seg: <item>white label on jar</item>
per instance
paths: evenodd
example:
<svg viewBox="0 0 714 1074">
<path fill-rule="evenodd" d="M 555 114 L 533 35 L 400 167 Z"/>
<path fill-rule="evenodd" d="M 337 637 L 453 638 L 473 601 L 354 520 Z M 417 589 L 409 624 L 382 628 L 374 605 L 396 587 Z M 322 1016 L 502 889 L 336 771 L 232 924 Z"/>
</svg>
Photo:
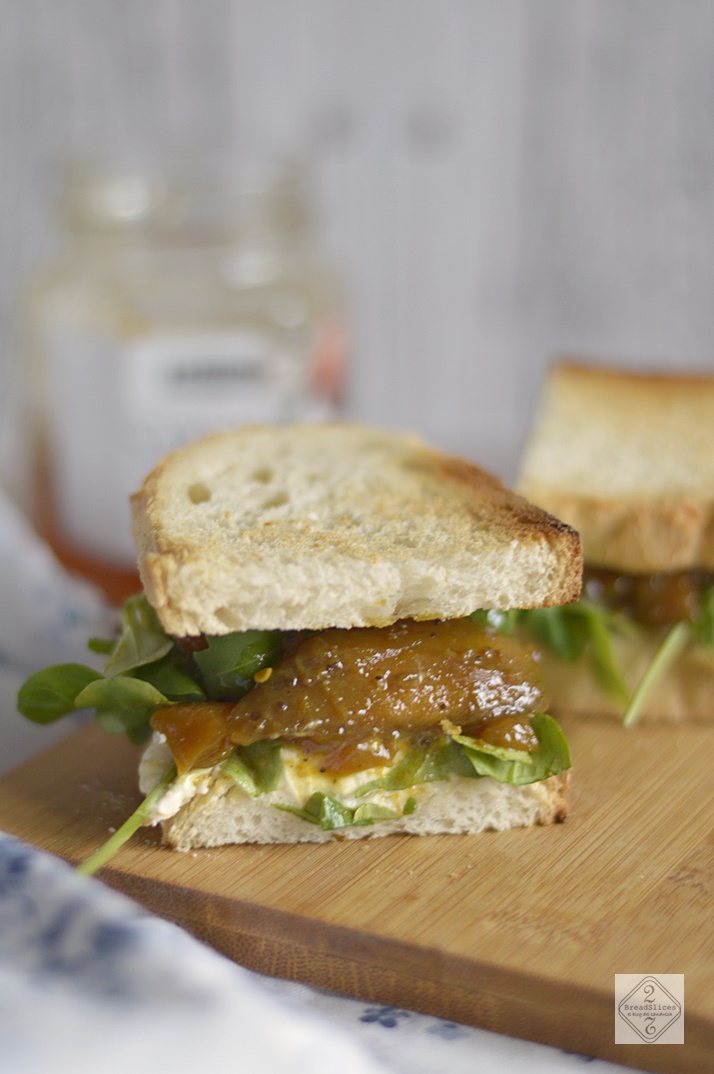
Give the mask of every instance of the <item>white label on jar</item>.
<svg viewBox="0 0 714 1074">
<path fill-rule="evenodd" d="M 153 334 L 129 343 L 110 338 L 54 338 L 48 350 L 48 378 L 50 413 L 50 459 L 58 522 L 65 537 L 75 546 L 100 559 L 128 565 L 135 563 L 135 548 L 131 533 L 129 498 L 160 458 L 180 445 L 215 430 L 253 422 L 271 422 L 311 417 L 306 383 L 308 375 L 305 360 L 281 350 L 267 337 L 253 331 L 197 334 Z"/>
</svg>

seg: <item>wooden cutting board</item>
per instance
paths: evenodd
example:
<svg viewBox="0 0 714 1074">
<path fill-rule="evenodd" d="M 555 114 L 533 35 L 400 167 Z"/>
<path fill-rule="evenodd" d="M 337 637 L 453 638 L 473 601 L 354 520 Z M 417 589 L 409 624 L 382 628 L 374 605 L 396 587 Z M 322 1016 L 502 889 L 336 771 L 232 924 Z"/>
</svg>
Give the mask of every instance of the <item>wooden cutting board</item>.
<svg viewBox="0 0 714 1074">
<path fill-rule="evenodd" d="M 376 1002 L 411 1009 L 652 1071 L 709 1072 L 714 1065 L 714 830 L 711 729 L 644 727 L 632 732 L 598 721 L 564 721 L 575 761 L 571 814 L 565 824 L 528 831 L 420 838 L 401 836 L 322 845 L 233 847 L 182 854 L 161 847 L 156 830 L 145 829 L 99 874 L 103 880 L 251 969 L 325 987 Z M 90 726 L 10 774 L 0 784 L 0 828 L 74 862 L 88 856 L 135 807 L 136 752 L 130 745 Z M 684 1045 L 615 1045 L 614 974 L 685 974 Z"/>
</svg>

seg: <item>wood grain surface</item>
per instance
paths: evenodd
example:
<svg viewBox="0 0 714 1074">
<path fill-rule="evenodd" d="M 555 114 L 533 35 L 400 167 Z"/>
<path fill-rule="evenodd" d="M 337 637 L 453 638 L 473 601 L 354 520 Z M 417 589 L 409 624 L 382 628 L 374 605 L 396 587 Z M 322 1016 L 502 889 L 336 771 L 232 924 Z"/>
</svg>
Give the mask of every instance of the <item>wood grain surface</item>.
<svg viewBox="0 0 714 1074">
<path fill-rule="evenodd" d="M 162 847 L 157 831 L 145 828 L 102 872 L 100 878 L 249 968 L 583 1053 L 650 1071 L 710 1072 L 714 1055 L 714 810 L 711 791 L 711 731 L 703 727 L 645 727 L 626 733 L 617 725 L 584 720 L 565 722 L 575 759 L 571 814 L 565 824 L 526 831 L 421 838 L 401 836 L 320 845 L 227 847 L 181 854 Z M 87 857 L 137 804 L 135 748 L 90 726 L 9 774 L 0 785 L 0 828 L 71 861 Z M 682 973 L 685 977 L 684 1046 L 614 1044 L 614 974 Z"/>
</svg>

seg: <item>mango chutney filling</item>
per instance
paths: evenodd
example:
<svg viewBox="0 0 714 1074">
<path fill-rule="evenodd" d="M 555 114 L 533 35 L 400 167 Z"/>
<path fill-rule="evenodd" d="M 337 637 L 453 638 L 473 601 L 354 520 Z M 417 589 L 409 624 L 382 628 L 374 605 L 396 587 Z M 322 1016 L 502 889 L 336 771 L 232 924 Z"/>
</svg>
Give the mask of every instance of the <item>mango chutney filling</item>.
<svg viewBox="0 0 714 1074">
<path fill-rule="evenodd" d="M 539 746 L 529 718 L 546 707 L 536 651 L 471 619 L 446 621 L 401 620 L 385 628 L 329 629 L 296 637 L 273 665 L 256 674 L 254 686 L 240 700 L 187 702 L 157 708 L 151 718 L 151 727 L 165 736 L 179 774 L 217 764 L 239 747 L 270 739 L 299 747 L 304 757 L 321 770 L 343 775 L 389 764 L 409 746 L 435 746 L 446 739 L 446 727 L 489 744 L 533 753 Z"/>
<path fill-rule="evenodd" d="M 671 626 L 679 622 L 691 620 L 696 614 L 704 594 L 714 586 L 714 572 L 697 570 L 632 574 L 586 565 L 583 576 L 583 595 L 606 606 L 615 611 L 624 613 L 645 626 L 656 627 Z"/>
</svg>

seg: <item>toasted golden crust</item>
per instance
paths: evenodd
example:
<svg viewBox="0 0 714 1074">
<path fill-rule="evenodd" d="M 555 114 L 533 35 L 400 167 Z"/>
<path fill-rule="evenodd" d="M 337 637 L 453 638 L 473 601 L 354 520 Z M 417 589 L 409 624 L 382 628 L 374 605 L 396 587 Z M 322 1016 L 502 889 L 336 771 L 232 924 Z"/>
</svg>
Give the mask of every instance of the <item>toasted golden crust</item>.
<svg viewBox="0 0 714 1074">
<path fill-rule="evenodd" d="M 222 633 L 253 628 L 292 629 L 386 625 L 400 618 L 453 618 L 483 607 L 529 607 L 570 602 L 579 594 L 582 566 L 580 540 L 574 530 L 505 488 L 499 480 L 467 462 L 446 457 L 413 437 L 346 424 L 309 426 L 251 427 L 211 436 L 166 458 L 131 499 L 142 583 L 166 630 L 173 634 Z"/>
<path fill-rule="evenodd" d="M 523 494 L 580 531 L 586 563 L 624 571 L 642 573 L 714 566 L 714 376 L 642 373 L 564 362 L 550 370 L 531 434 L 525 448 L 517 488 Z"/>
</svg>

